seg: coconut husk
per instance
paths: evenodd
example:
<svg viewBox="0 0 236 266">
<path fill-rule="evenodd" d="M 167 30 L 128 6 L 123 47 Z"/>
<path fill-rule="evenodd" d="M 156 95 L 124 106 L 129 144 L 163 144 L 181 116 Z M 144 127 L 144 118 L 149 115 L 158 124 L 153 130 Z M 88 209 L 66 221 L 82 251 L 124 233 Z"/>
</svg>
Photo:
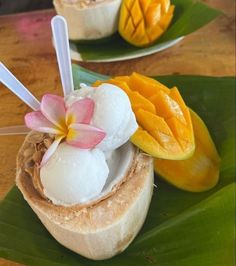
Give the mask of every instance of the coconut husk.
<svg viewBox="0 0 236 266">
<path fill-rule="evenodd" d="M 68 207 L 55 205 L 44 196 L 43 189 L 39 176 L 39 164 L 44 152 L 47 148 L 46 143 L 49 145 L 54 138 L 46 134 L 42 134 L 31 132 L 26 138 L 17 156 L 17 166 L 16 183 L 23 195 L 25 199 L 54 238 L 63 245 L 72 250 L 88 258 L 97 260 L 109 258 L 123 251 L 130 243 L 134 238 L 140 229 L 145 219 L 149 206 L 153 189 L 153 165 L 152 158 L 142 153 L 138 149 L 134 149 L 133 161 L 124 177 L 117 185 L 113 187 L 112 191 L 100 199 L 86 204 L 79 204 Z"/>
</svg>

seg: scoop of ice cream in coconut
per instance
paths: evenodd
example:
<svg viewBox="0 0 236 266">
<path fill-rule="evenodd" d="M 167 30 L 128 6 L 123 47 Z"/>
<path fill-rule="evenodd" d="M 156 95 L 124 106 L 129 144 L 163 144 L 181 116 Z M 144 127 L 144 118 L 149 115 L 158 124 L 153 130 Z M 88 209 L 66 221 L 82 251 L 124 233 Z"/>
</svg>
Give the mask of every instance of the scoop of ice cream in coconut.
<svg viewBox="0 0 236 266">
<path fill-rule="evenodd" d="M 86 97 L 92 98 L 95 102 L 95 107 L 92 122 L 91 124 L 102 129 L 106 132 L 106 136 L 101 143 L 99 143 L 96 147 L 104 151 L 110 151 L 115 149 L 119 147 L 129 140 L 130 136 L 137 130 L 138 126 L 133 112 L 131 106 L 129 99 L 125 92 L 120 89 L 114 85 L 104 83 L 98 87 L 95 88 L 87 86 L 83 84 L 82 88 L 72 93 L 66 100 L 67 105 L 70 105 L 79 99 Z"/>
<path fill-rule="evenodd" d="M 41 182 L 44 188 L 44 193 L 55 205 L 71 205 L 86 202 L 100 193 L 107 179 L 109 171 L 104 154 L 101 150 L 95 148 L 91 150 L 81 149 L 74 147 L 64 142 L 60 144 L 55 152 L 49 160 L 41 169 L 40 174 Z"/>
</svg>

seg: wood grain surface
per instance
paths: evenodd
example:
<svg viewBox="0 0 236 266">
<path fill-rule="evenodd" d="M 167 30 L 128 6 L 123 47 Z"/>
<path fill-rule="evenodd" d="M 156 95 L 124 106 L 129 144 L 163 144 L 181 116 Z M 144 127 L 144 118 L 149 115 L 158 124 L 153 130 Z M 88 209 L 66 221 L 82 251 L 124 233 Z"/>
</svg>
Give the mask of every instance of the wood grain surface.
<svg viewBox="0 0 236 266">
<path fill-rule="evenodd" d="M 223 11 L 224 15 L 187 37 L 175 46 L 159 53 L 137 59 L 111 63 L 80 63 L 83 67 L 103 74 L 114 75 L 130 74 L 133 70 L 146 75 L 157 75 L 180 74 L 220 76 L 235 76 L 235 5 L 234 0 L 207 0 L 206 3 Z M 61 94 L 61 88 L 56 59 L 55 52 L 52 46 L 50 21 L 55 12 L 52 10 L 41 11 L 7 16 L 0 16 L 0 59 L 39 100 L 42 95 L 48 92 Z M 0 199 L 4 197 L 14 184 L 15 172 L 15 160 L 17 152 L 25 136 L 0 136 Z M 31 110 L 0 83 L 0 127 L 23 124 L 24 114 Z M 0 265 L 20 265 L 0 258 Z"/>
</svg>

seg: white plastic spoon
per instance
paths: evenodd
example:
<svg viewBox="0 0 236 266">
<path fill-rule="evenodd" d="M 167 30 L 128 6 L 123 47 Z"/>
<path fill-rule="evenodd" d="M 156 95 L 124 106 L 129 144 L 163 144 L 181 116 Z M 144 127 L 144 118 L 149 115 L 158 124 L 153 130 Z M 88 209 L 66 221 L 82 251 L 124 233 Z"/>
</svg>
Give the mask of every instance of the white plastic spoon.
<svg viewBox="0 0 236 266">
<path fill-rule="evenodd" d="M 0 128 L 0 136 L 7 135 L 24 135 L 29 133 L 30 131 L 31 130 L 24 125 L 19 125 L 17 126 L 12 126 Z"/>
<path fill-rule="evenodd" d="M 40 103 L 28 90 L 9 70 L 0 62 L 0 82 L 1 82 L 9 89 L 15 94 L 24 102 L 34 110 L 39 110 L 40 108 Z"/>
<path fill-rule="evenodd" d="M 54 43 L 56 51 L 57 59 L 59 67 L 60 75 L 64 94 L 64 97 L 74 91 L 74 86 L 73 82 L 72 71 L 70 53 L 69 45 L 68 32 L 66 20 L 61 16 L 57 15 L 51 20 L 51 24 L 53 35 Z"/>
</svg>

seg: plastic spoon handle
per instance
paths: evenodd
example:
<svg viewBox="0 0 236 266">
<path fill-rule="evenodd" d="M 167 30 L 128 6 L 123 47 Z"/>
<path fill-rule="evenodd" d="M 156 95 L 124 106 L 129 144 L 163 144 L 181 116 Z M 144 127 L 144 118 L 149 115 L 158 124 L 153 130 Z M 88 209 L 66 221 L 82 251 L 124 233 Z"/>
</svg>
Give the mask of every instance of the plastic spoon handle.
<svg viewBox="0 0 236 266">
<path fill-rule="evenodd" d="M 17 135 L 28 134 L 30 131 L 30 129 L 23 125 L 20 125 L 16 126 L 12 126 L 0 128 L 0 136 L 9 135 Z"/>
<path fill-rule="evenodd" d="M 72 73 L 71 61 L 68 37 L 68 33 L 67 24 L 65 20 L 62 16 L 58 16 L 53 17 L 51 23 L 53 35 L 54 43 L 56 51 L 57 59 L 59 67 L 61 79 L 64 95 L 65 96 L 71 93 L 74 89 Z"/>
<path fill-rule="evenodd" d="M 15 94 L 24 102 L 34 110 L 39 110 L 40 108 L 40 103 L 17 78 L 0 62 L 0 82 L 1 82 L 9 89 Z"/>
</svg>

